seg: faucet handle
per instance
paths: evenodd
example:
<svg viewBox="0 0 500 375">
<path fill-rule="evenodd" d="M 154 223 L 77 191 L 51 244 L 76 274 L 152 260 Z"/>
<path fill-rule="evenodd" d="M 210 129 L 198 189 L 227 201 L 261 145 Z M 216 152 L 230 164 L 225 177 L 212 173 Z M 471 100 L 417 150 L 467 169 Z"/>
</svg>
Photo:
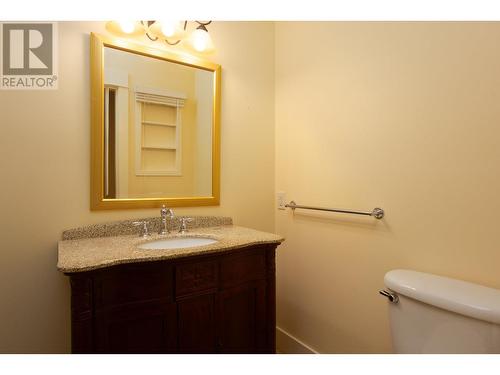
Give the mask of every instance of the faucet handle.
<svg viewBox="0 0 500 375">
<path fill-rule="evenodd" d="M 146 221 L 137 221 L 132 223 L 133 225 L 138 226 L 142 225 L 143 226 L 143 230 L 141 234 L 139 234 L 139 236 L 145 238 L 150 236 L 150 234 L 148 228 L 148 222 Z"/>
<path fill-rule="evenodd" d="M 179 231 L 180 233 L 184 233 L 187 232 L 187 223 L 189 222 L 191 222 L 195 219 L 187 217 L 186 217 L 183 217 L 179 218 L 180 221 L 181 222 Z"/>
<path fill-rule="evenodd" d="M 166 205 L 163 204 L 161 210 L 160 208 L 161 217 L 163 218 L 168 216 L 171 220 L 174 216 L 174 214 L 172 209 L 171 208 L 167 208 Z"/>
</svg>

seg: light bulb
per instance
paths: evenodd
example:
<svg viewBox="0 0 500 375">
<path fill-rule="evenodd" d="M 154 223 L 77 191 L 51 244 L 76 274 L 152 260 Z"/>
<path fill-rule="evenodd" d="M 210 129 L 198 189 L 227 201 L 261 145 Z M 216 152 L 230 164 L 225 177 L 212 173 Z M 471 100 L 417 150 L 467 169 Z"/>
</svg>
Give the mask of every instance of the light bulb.
<svg viewBox="0 0 500 375">
<path fill-rule="evenodd" d="M 203 29 L 199 28 L 195 30 L 194 29 L 192 36 L 192 44 L 194 49 L 199 52 L 204 52 L 202 51 L 206 50 L 209 45 L 211 40 L 209 35 L 207 31 Z"/>
<path fill-rule="evenodd" d="M 179 28 L 179 21 L 160 21 L 161 27 L 161 33 L 166 37 L 170 37 L 174 36 L 177 32 Z"/>
<path fill-rule="evenodd" d="M 135 21 L 118 21 L 118 23 L 122 31 L 127 34 L 134 32 L 135 28 Z"/>
</svg>

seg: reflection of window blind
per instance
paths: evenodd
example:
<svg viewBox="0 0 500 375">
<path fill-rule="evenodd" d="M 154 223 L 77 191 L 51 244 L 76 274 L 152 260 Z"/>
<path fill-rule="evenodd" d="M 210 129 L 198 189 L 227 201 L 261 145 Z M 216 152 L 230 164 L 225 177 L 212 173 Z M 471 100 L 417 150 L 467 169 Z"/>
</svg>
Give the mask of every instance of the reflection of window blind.
<svg viewBox="0 0 500 375">
<path fill-rule="evenodd" d="M 142 87 L 137 87 L 135 93 L 136 101 L 151 103 L 162 105 L 177 107 L 183 107 L 186 99 L 186 95 L 182 93 L 179 93 L 168 90 Z"/>
</svg>

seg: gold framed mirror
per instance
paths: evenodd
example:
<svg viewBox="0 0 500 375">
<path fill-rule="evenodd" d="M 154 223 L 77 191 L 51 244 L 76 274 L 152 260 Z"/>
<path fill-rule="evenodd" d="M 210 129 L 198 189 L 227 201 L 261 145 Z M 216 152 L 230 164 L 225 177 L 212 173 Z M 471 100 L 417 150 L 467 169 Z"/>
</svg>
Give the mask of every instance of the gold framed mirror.
<svg viewBox="0 0 500 375">
<path fill-rule="evenodd" d="M 91 68 L 91 210 L 159 207 L 164 204 L 170 207 L 219 205 L 220 197 L 220 113 L 221 69 L 219 65 L 191 56 L 176 54 L 137 43 L 91 33 Z"/>
</svg>

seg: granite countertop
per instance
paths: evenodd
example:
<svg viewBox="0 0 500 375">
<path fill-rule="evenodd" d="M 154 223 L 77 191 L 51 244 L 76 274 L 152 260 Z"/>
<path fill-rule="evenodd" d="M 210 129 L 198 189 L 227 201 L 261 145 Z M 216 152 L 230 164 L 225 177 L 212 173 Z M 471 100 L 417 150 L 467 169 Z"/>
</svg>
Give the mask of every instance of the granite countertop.
<svg viewBox="0 0 500 375">
<path fill-rule="evenodd" d="M 59 271 L 66 273 L 83 272 L 119 264 L 169 259 L 201 254 L 221 252 L 256 244 L 265 244 L 280 243 L 285 240 L 282 236 L 238 226 L 228 225 L 192 228 L 184 234 L 174 233 L 164 236 L 154 234 L 145 239 L 136 235 L 119 235 L 111 237 L 100 237 L 59 240 L 58 247 L 58 260 L 57 267 Z M 174 237 L 209 237 L 219 241 L 209 245 L 186 248 L 158 250 L 147 250 L 139 249 L 137 245 L 147 242 Z"/>
</svg>

